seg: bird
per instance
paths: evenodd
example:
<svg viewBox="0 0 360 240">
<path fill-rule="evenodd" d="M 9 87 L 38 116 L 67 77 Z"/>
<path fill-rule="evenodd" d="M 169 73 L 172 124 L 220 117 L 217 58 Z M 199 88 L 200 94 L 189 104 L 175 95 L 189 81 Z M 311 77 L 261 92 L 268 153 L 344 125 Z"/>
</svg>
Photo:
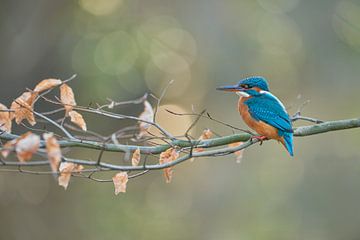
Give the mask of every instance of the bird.
<svg viewBox="0 0 360 240">
<path fill-rule="evenodd" d="M 294 156 L 293 149 L 293 132 L 291 119 L 283 103 L 274 95 L 270 91 L 268 83 L 264 77 L 258 76 L 253 76 L 242 79 L 237 83 L 239 84 L 218 87 L 217 90 L 233 92 L 240 96 L 238 103 L 238 110 L 243 120 L 248 126 L 260 135 L 252 137 L 262 141 L 270 139 L 274 139 L 282 143 L 282 144 L 286 149 L 290 156 Z"/>
</svg>

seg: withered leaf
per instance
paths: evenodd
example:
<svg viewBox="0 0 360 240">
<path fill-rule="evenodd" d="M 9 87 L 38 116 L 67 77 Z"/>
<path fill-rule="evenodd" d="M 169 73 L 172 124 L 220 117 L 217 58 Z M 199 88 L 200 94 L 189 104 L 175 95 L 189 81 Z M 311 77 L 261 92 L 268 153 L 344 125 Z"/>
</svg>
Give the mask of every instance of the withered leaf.
<svg viewBox="0 0 360 240">
<path fill-rule="evenodd" d="M 138 163 L 139 165 L 141 159 L 140 148 L 137 148 L 134 152 L 132 156 L 132 166 L 138 166 Z"/>
<path fill-rule="evenodd" d="M 5 158 L 9 155 L 11 151 L 15 151 L 17 146 L 18 142 L 26 138 L 33 133 L 30 132 L 28 132 L 24 134 L 15 139 L 9 141 L 4 144 L 2 149 L 1 152 L 2 156 Z"/>
<path fill-rule="evenodd" d="M 68 113 L 71 119 L 71 123 L 72 122 L 81 128 L 83 131 L 87 131 L 87 128 L 86 123 L 82 115 L 79 113 L 73 110 Z"/>
<path fill-rule="evenodd" d="M 213 135 L 212 131 L 209 129 L 205 129 L 201 135 L 198 139 L 199 141 L 204 140 L 210 139 Z M 194 152 L 203 152 L 204 150 L 204 148 L 198 148 L 194 149 Z M 191 160 L 193 161 L 193 157 Z"/>
<path fill-rule="evenodd" d="M 234 153 L 236 157 L 236 162 L 239 163 L 240 163 L 243 157 L 244 149 L 240 150 L 235 152 Z M 242 142 L 237 142 L 233 143 L 227 145 L 230 147 L 236 147 L 241 145 L 242 144 L 244 143 Z"/>
<path fill-rule="evenodd" d="M 125 193 L 126 191 L 127 184 L 128 180 L 128 176 L 127 172 L 118 172 L 112 179 L 114 184 L 115 190 L 115 195 L 118 195 L 120 192 Z"/>
<path fill-rule="evenodd" d="M 19 124 L 25 119 L 29 122 L 29 124 L 33 126 L 34 125 L 36 124 L 35 118 L 33 112 L 33 104 L 38 94 L 35 92 L 24 92 L 23 94 L 14 101 L 12 103 L 10 109 L 14 111 L 10 114 L 10 118 L 13 119 L 15 118 L 16 123 Z"/>
<path fill-rule="evenodd" d="M 59 144 L 57 140 L 54 136 L 53 133 L 45 133 L 44 132 L 43 137 L 45 141 L 47 154 L 50 165 L 51 168 L 53 172 L 57 172 L 58 170 L 59 165 L 61 161 L 62 155 L 61 150 Z"/>
<path fill-rule="evenodd" d="M 52 88 L 57 86 L 61 84 L 63 82 L 59 79 L 44 79 L 36 85 L 33 91 L 36 92 L 40 92 L 45 91 Z"/>
<path fill-rule="evenodd" d="M 139 119 L 143 120 L 143 121 L 139 121 L 140 132 L 138 137 L 143 137 L 141 136 L 147 135 L 147 129 L 149 129 L 151 125 L 149 122 L 153 122 L 154 115 L 154 111 L 151 105 L 148 101 L 144 101 L 144 111 L 140 114 Z M 147 122 L 143 122 L 144 120 L 145 121 Z"/>
<path fill-rule="evenodd" d="M 40 137 L 37 135 L 30 132 L 27 133 L 23 135 L 17 140 L 15 148 L 17 155 L 18 158 L 21 162 L 28 161 L 32 158 L 33 154 L 37 152 L 39 148 L 40 144 Z"/>
<path fill-rule="evenodd" d="M 213 135 L 212 131 L 209 129 L 205 129 L 202 134 L 199 138 L 199 140 L 203 140 L 210 139 Z"/>
<path fill-rule="evenodd" d="M 7 158 L 11 151 L 13 151 L 17 142 L 17 139 L 12 139 L 14 140 L 9 141 L 3 145 L 1 152 L 2 156 L 5 158 Z"/>
<path fill-rule="evenodd" d="M 83 169 L 84 167 L 81 165 L 76 164 L 68 162 L 61 162 L 60 166 L 59 167 L 60 174 L 58 178 L 58 184 L 63 187 L 66 190 L 69 184 L 72 173 L 80 173 Z"/>
<path fill-rule="evenodd" d="M 10 116 L 10 112 L 9 112 L 7 107 L 4 105 L 0 103 L 0 130 L 3 131 L 8 132 L 6 133 L 11 133 L 12 123 Z"/>
<path fill-rule="evenodd" d="M 70 111 L 72 111 L 74 106 L 76 106 L 76 103 L 73 91 L 71 87 L 66 84 L 64 84 L 60 86 L 60 99 L 62 104 L 64 104 L 64 107 L 66 112 L 66 116 L 68 115 Z"/>
<path fill-rule="evenodd" d="M 179 153 L 174 149 L 172 148 L 170 148 L 160 154 L 159 164 L 164 164 L 172 162 L 178 158 L 179 157 Z M 164 169 L 163 170 L 166 183 L 170 183 L 172 179 L 173 171 L 173 167 L 169 167 Z"/>
</svg>

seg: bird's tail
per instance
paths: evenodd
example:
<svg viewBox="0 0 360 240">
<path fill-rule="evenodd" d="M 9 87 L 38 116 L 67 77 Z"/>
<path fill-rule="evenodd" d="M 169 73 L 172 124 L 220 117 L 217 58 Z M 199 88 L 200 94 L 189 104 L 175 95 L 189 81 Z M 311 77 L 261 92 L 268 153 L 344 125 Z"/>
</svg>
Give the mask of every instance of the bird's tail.
<svg viewBox="0 0 360 240">
<path fill-rule="evenodd" d="M 293 153 L 293 133 L 289 133 L 285 132 L 283 135 L 283 137 L 284 141 L 282 142 L 285 147 L 289 153 L 291 155 L 289 156 L 294 156 Z"/>
</svg>

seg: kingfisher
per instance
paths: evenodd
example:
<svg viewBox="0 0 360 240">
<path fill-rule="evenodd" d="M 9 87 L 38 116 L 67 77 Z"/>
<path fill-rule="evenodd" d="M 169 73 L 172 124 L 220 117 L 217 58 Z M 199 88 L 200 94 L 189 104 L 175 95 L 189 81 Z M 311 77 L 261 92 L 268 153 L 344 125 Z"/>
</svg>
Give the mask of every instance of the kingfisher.
<svg viewBox="0 0 360 240">
<path fill-rule="evenodd" d="M 270 92 L 268 82 L 264 77 L 258 76 L 244 78 L 237 83 L 239 84 L 219 87 L 216 89 L 235 93 L 240 96 L 238 103 L 238 110 L 242 118 L 246 124 L 261 136 L 253 136 L 261 141 L 269 139 L 274 139 L 282 143 L 288 152 L 290 156 L 293 156 L 293 136 L 292 121 L 283 104 L 277 97 Z"/>
</svg>

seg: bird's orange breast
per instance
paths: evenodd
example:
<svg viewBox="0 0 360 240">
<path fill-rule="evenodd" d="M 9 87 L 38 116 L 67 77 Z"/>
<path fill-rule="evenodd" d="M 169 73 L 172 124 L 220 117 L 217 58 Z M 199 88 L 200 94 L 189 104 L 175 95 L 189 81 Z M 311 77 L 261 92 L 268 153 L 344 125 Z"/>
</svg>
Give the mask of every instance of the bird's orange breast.
<svg viewBox="0 0 360 240">
<path fill-rule="evenodd" d="M 248 110 L 248 107 L 244 102 L 251 97 L 240 97 L 238 104 L 238 109 L 242 118 L 247 125 L 254 130 L 260 135 L 265 136 L 269 139 L 274 139 L 278 140 L 282 142 L 283 140 L 278 134 L 278 130 L 274 127 L 262 121 L 258 121 L 254 119 L 253 119 Z"/>
</svg>

